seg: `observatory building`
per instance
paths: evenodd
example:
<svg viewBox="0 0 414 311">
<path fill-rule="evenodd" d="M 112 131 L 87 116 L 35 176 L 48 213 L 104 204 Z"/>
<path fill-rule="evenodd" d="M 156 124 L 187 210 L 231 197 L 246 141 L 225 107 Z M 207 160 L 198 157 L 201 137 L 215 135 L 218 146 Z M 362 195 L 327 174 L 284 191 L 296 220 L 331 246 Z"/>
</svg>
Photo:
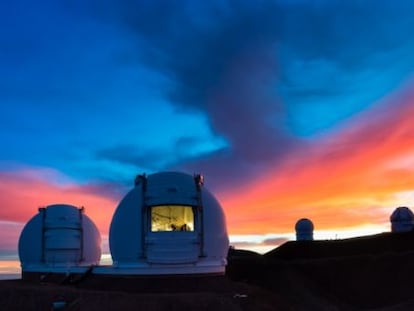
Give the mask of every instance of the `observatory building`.
<svg viewBox="0 0 414 311">
<path fill-rule="evenodd" d="M 90 266 L 97 265 L 101 256 L 101 239 L 99 231 L 89 217 L 84 214 L 84 208 L 78 208 L 70 205 L 60 204 L 48 206 L 44 208 L 39 208 L 39 212 L 25 225 L 20 236 L 18 246 L 18 251 L 22 269 L 23 278 L 31 274 L 48 273 L 82 273 L 88 270 Z"/>
<path fill-rule="evenodd" d="M 229 244 L 224 213 L 218 201 L 203 185 L 203 177 L 199 175 L 192 176 L 187 174 L 175 172 L 163 172 L 150 175 L 138 175 L 135 181 L 135 186 L 120 202 L 115 212 L 110 226 L 109 241 L 111 254 L 113 261 L 112 267 L 101 267 L 93 271 L 99 274 L 154 275 L 183 274 L 223 274 L 225 270 L 226 260 Z"/>
<path fill-rule="evenodd" d="M 310 220 L 306 218 L 301 218 L 303 219 L 298 220 L 295 226 L 296 236 L 296 240 L 299 241 L 309 241 L 313 240 L 313 236 L 314 226 L 311 220 Z"/>
<path fill-rule="evenodd" d="M 399 207 L 394 210 L 390 217 L 391 225 L 391 231 L 394 232 L 403 232 L 412 231 L 414 228 L 414 215 L 412 211 L 407 207 Z"/>
</svg>

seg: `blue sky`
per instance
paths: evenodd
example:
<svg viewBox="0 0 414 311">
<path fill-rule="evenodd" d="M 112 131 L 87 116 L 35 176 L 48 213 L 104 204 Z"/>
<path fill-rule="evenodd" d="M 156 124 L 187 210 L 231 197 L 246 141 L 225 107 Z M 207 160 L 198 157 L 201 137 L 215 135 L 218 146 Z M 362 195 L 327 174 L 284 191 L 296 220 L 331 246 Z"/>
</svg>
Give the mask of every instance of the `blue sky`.
<svg viewBox="0 0 414 311">
<path fill-rule="evenodd" d="M 215 1 L 209 2 L 183 1 L 179 5 L 172 1 L 102 1 L 44 2 L 17 1 L 2 4 L 1 33 L 1 127 L 0 142 L 7 147 L 0 156 L 6 167 L 11 163 L 57 167 L 67 174 L 85 180 L 97 178 L 113 180 L 130 179 L 130 170 L 149 171 L 182 166 L 205 157 L 221 158 L 220 154 L 228 152 L 232 162 L 247 172 L 254 166 L 251 162 L 266 162 L 261 150 L 265 145 L 282 143 L 287 146 L 299 139 L 313 137 L 372 105 L 380 98 L 395 88 L 411 74 L 414 63 L 414 44 L 410 38 L 414 24 L 410 2 L 365 1 L 265 1 L 252 3 L 243 1 Z M 246 139 L 255 141 L 254 148 L 240 146 Z M 274 148 L 272 155 L 279 156 L 284 148 Z"/>
<path fill-rule="evenodd" d="M 109 183 L 116 191 L 116 198 L 130 186 L 136 173 L 166 170 L 183 170 L 189 172 L 204 172 L 213 191 L 230 193 L 280 166 L 296 151 L 352 125 L 355 118 L 382 105 L 386 105 L 386 112 L 398 109 L 395 103 L 383 104 L 383 99 L 398 93 L 400 89 L 410 89 L 414 66 L 414 4 L 410 1 L 168 1 L 39 1 L 18 0 L 0 3 L 0 145 L 0 173 L 50 169 L 56 171 L 50 183 L 103 186 L 102 196 Z M 24 221 L 20 219 L 4 217 L 3 221 Z"/>
</svg>

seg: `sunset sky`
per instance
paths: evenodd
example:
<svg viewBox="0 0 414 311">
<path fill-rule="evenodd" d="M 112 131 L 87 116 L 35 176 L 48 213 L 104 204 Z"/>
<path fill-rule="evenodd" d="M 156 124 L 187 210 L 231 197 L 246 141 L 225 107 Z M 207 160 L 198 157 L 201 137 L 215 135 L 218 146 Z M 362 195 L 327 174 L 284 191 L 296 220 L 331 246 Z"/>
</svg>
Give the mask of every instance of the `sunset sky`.
<svg viewBox="0 0 414 311">
<path fill-rule="evenodd" d="M 86 213 L 96 222 L 106 242 L 112 215 L 119 201 L 133 185 L 136 174 L 170 170 L 204 174 L 206 187 L 216 194 L 225 211 L 231 240 L 235 247 L 266 251 L 294 237 L 294 224 L 299 218 L 308 217 L 315 223 L 315 238 L 329 239 L 389 231 L 389 215 L 398 206 L 414 206 L 414 1 L 322 1 L 300 0 L 270 1 L 204 1 L 182 0 L 114 1 L 106 0 L 40 1 L 0 1 L 0 261 L 0 273 L 16 258 L 18 237 L 24 224 L 37 213 L 38 207 L 58 203 L 85 206 Z"/>
</svg>

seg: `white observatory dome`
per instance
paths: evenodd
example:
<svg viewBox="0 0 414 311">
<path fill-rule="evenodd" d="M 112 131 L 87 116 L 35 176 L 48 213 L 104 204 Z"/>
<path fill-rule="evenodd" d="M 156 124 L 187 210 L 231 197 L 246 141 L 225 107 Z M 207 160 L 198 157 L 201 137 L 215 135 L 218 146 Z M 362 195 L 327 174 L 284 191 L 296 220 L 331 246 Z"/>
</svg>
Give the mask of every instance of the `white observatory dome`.
<svg viewBox="0 0 414 311">
<path fill-rule="evenodd" d="M 19 256 L 23 272 L 67 272 L 69 267 L 83 267 L 98 264 L 101 254 L 101 239 L 99 231 L 89 217 L 84 214 L 85 209 L 63 204 L 49 205 L 45 208 L 39 208 L 39 213 L 32 218 L 24 227 L 20 236 L 18 248 Z"/>
<path fill-rule="evenodd" d="M 390 217 L 391 225 L 392 232 L 405 232 L 410 231 L 414 229 L 414 215 L 412 211 L 407 207 L 399 207 L 394 210 Z"/>
<path fill-rule="evenodd" d="M 296 236 L 297 241 L 306 241 L 313 240 L 313 234 L 314 226 L 311 220 L 310 220 L 306 218 L 301 218 L 303 219 L 298 220 L 295 226 Z"/>
<path fill-rule="evenodd" d="M 111 223 L 109 238 L 110 247 L 115 273 L 124 274 L 173 274 L 224 273 L 229 244 L 224 213 L 219 203 L 211 193 L 203 187 L 203 177 L 199 175 L 192 176 L 187 174 L 175 172 L 164 172 L 147 176 L 143 175 L 137 176 L 134 187 L 122 200 L 116 210 Z"/>
</svg>

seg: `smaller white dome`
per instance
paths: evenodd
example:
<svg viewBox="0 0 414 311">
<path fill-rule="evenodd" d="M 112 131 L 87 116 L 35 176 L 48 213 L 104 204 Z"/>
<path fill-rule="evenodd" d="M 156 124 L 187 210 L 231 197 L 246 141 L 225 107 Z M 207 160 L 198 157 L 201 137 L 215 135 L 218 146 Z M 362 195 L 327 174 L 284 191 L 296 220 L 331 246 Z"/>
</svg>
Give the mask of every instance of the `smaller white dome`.
<svg viewBox="0 0 414 311">
<path fill-rule="evenodd" d="M 313 240 L 313 234 L 314 226 L 311 220 L 310 220 L 306 218 L 301 218 L 303 219 L 298 220 L 295 226 L 296 235 L 296 239 L 299 241 L 308 240 Z"/>
<path fill-rule="evenodd" d="M 414 215 L 412 211 L 407 207 L 399 207 L 394 210 L 390 217 L 391 224 L 391 228 L 392 232 L 405 232 L 410 231 L 414 229 Z"/>
<path fill-rule="evenodd" d="M 19 239 L 19 256 L 21 263 L 23 272 L 29 269 L 39 269 L 43 271 L 47 271 L 47 267 L 66 266 L 85 266 L 98 264 L 101 254 L 101 239 L 100 234 L 97 228 L 90 218 L 84 214 L 84 209 L 69 205 L 63 204 L 57 204 L 48 206 L 44 208 L 39 208 L 39 212 L 27 223 L 23 229 Z"/>
</svg>

